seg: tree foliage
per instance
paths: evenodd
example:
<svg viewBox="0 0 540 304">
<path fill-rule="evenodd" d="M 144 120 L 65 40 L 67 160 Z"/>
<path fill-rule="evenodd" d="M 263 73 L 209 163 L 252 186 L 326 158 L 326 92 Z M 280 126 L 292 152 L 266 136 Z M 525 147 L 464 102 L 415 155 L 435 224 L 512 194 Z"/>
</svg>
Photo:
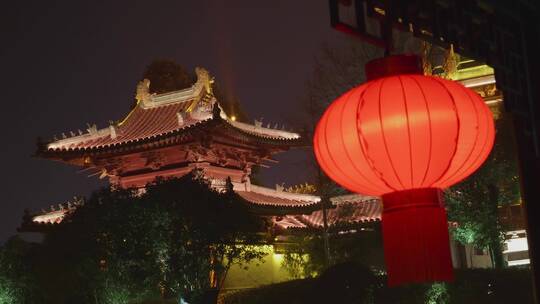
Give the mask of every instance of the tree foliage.
<svg viewBox="0 0 540 304">
<path fill-rule="evenodd" d="M 316 124 L 330 103 L 349 90 L 365 81 L 364 65 L 379 54 L 375 47 L 369 45 L 347 40 L 341 47 L 325 44 L 316 60 L 312 76 L 306 85 L 305 93 L 300 100 L 300 104 L 302 111 L 298 111 L 294 121 L 298 129 L 305 130 L 306 138 L 312 138 Z M 322 172 L 315 159 L 312 148 L 306 154 L 306 162 L 311 174 L 311 183 L 316 187 L 316 194 L 322 197 L 325 202 L 330 197 L 348 192 L 337 185 Z"/>
<path fill-rule="evenodd" d="M 377 57 L 377 49 L 369 45 L 355 42 L 347 42 L 344 47 L 337 48 L 329 45 L 323 45 L 321 53 L 317 58 L 312 76 L 306 85 L 305 93 L 300 101 L 302 110 L 296 119 L 299 128 L 306 130 L 311 135 L 318 121 L 330 103 L 349 90 L 359 85 L 365 81 L 364 67 L 367 62 Z"/>
<path fill-rule="evenodd" d="M 210 283 L 212 272 L 217 276 L 218 289 L 224 275 L 232 263 L 245 263 L 262 257 L 264 253 L 255 246 L 245 246 L 262 241 L 258 231 L 265 231 L 265 223 L 259 218 L 251 214 L 242 200 L 230 188 L 223 192 L 212 190 L 205 180 L 190 174 L 179 179 L 161 180 L 147 186 L 144 194 L 134 189 L 104 189 L 93 194 L 88 201 L 51 230 L 40 250 L 41 269 L 37 272 L 49 275 L 41 279 L 41 287 L 48 292 L 46 303 L 135 303 L 149 299 L 182 297 L 190 303 L 197 303 L 213 287 Z"/>
<path fill-rule="evenodd" d="M 306 138 L 311 138 L 317 123 L 329 104 L 348 90 L 360 84 L 365 80 L 364 65 L 377 55 L 377 49 L 371 46 L 353 41 L 346 41 L 343 47 L 337 47 L 325 44 L 316 60 L 312 78 L 307 82 L 304 96 L 299 100 L 301 111 L 297 111 L 292 124 L 303 131 Z M 334 250 L 342 247 L 341 243 L 346 243 L 346 238 L 332 237 L 325 227 L 314 235 L 298 240 L 304 245 L 300 251 L 287 254 L 285 260 L 290 270 L 295 274 L 294 268 L 298 268 L 295 264 L 305 268 L 296 273 L 306 272 L 299 276 L 310 276 L 314 274 L 320 274 L 323 269 L 335 263 L 344 261 L 342 252 Z M 308 149 L 305 154 L 305 165 L 310 183 L 314 189 L 314 194 L 321 197 L 320 209 L 332 208 L 329 197 L 350 193 L 338 185 L 323 172 L 316 161 L 312 149 Z"/>
<path fill-rule="evenodd" d="M 519 200 L 519 176 L 515 154 L 515 146 L 511 118 L 501 114 L 496 121 L 496 138 L 492 152 L 484 164 L 470 177 L 446 191 L 446 201 L 448 208 L 448 220 L 457 222 L 457 226 L 452 229 L 453 238 L 464 244 L 472 244 L 479 248 L 489 248 L 493 259 L 494 266 L 498 267 L 502 266 L 501 248 L 503 239 L 503 233 L 505 229 L 499 219 L 498 208 L 503 205 L 516 204 Z"/>
<path fill-rule="evenodd" d="M 15 235 L 7 241 L 4 245 L 0 247 L 0 304 L 36 303 L 41 302 L 40 293 L 37 282 L 33 274 L 34 264 L 35 245 L 29 244 L 25 242 Z"/>
<path fill-rule="evenodd" d="M 189 88 L 197 78 L 192 73 L 188 73 L 182 66 L 171 60 L 161 59 L 157 59 L 150 63 L 145 69 L 143 75 L 143 79 L 150 79 L 150 93 L 160 94 Z"/>
</svg>

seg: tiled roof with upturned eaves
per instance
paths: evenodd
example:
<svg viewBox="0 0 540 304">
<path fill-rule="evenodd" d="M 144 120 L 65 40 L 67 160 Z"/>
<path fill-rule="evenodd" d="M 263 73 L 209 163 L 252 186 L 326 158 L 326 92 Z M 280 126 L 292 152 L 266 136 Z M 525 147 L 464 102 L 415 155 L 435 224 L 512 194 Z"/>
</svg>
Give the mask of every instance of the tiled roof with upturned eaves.
<svg viewBox="0 0 540 304">
<path fill-rule="evenodd" d="M 264 127 L 260 124 L 253 125 L 236 121 L 230 118 L 222 111 L 220 115 L 215 115 L 214 107 L 217 102 L 211 93 L 207 92 L 200 78 L 191 88 L 157 95 L 149 95 L 144 101 L 139 101 L 135 107 L 121 123 L 113 124 L 108 127 L 99 129 L 95 126 L 89 126 L 86 132 L 81 132 L 77 135 L 72 132 L 69 137 L 64 134 L 62 139 L 56 139 L 50 142 L 41 144 L 37 155 L 44 155 L 67 152 L 79 152 L 92 151 L 125 146 L 138 143 L 161 139 L 180 134 L 212 122 L 220 127 L 227 128 L 243 136 L 266 142 L 289 145 L 300 141 L 300 135 L 296 133 Z"/>
<path fill-rule="evenodd" d="M 279 229 L 317 229 L 323 227 L 323 215 L 320 209 L 320 197 L 308 194 L 300 194 L 248 184 L 242 184 L 234 183 L 234 190 L 254 211 L 262 208 L 267 211 L 272 210 L 280 214 L 285 210 L 290 212 L 295 209 L 301 212 L 295 215 L 289 214 L 272 217 L 275 226 Z M 350 225 L 381 220 L 382 206 L 380 200 L 375 197 L 354 194 L 331 198 L 332 207 L 327 210 L 328 222 L 329 226 Z M 61 206 L 57 209 L 53 208 L 49 211 L 44 211 L 38 214 L 34 214 L 31 219 L 34 224 L 59 224 L 69 212 L 73 212 L 80 203 Z M 267 216 L 272 216 L 270 212 Z"/>
<path fill-rule="evenodd" d="M 382 204 L 379 198 L 354 194 L 338 197 L 331 198 L 332 205 L 327 211 L 327 223 L 329 227 L 333 227 L 348 226 L 370 222 L 380 221 L 382 214 Z M 318 229 L 323 227 L 323 211 L 319 209 L 308 214 L 288 215 L 278 217 L 274 217 L 274 225 L 280 229 L 284 230 L 291 229 Z"/>
</svg>

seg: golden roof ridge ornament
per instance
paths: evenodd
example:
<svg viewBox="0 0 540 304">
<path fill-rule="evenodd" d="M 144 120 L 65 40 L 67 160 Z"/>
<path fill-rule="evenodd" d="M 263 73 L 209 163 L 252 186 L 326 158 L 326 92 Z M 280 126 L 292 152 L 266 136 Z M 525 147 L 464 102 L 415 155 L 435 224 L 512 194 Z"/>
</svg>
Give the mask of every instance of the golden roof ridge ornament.
<svg viewBox="0 0 540 304">
<path fill-rule="evenodd" d="M 457 75 L 460 59 L 459 55 L 454 52 L 454 49 L 453 44 L 450 44 L 450 48 L 446 51 L 445 58 L 445 62 L 443 63 L 443 67 L 444 71 L 443 78 L 450 79 L 455 79 Z"/>
<path fill-rule="evenodd" d="M 214 77 L 211 77 L 209 71 L 204 68 L 200 67 L 195 67 L 195 71 L 197 78 L 197 85 L 202 85 L 205 90 L 207 94 L 213 94 L 212 85 L 214 82 Z"/>
<path fill-rule="evenodd" d="M 186 110 L 187 113 L 193 112 L 196 108 L 200 106 L 201 102 L 204 103 L 206 102 L 202 100 L 205 95 L 213 96 L 212 84 L 214 83 L 214 78 L 210 76 L 210 73 L 204 68 L 200 67 L 196 67 L 195 72 L 197 77 L 197 81 L 192 87 L 195 92 L 200 92 L 199 98 L 196 98 Z M 213 103 L 213 99 L 211 99 L 209 103 L 210 103 L 210 110 Z"/>
<path fill-rule="evenodd" d="M 138 104 L 142 102 L 142 103 L 146 103 L 150 101 L 151 97 L 150 88 L 150 80 L 148 79 L 144 79 L 137 84 L 136 94 L 135 98 L 136 98 Z"/>
<path fill-rule="evenodd" d="M 432 46 L 429 42 L 425 41 L 421 42 L 422 63 L 422 68 L 425 76 L 426 75 L 432 75 L 433 69 L 432 65 L 429 58 L 432 51 Z"/>
</svg>

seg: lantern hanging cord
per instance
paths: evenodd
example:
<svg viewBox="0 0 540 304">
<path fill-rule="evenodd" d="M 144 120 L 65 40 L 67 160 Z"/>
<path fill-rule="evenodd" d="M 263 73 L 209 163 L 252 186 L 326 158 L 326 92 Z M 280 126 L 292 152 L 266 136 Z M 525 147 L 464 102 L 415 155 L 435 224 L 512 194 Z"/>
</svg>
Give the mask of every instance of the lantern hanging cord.
<svg viewBox="0 0 540 304">
<path fill-rule="evenodd" d="M 393 6 L 391 5 L 387 5 L 389 4 L 389 0 L 385 1 L 386 5 L 385 4 L 386 11 L 386 15 L 384 19 L 380 22 L 381 32 L 384 43 L 384 57 L 386 57 L 390 56 L 393 49 L 393 39 L 392 20 L 393 16 L 391 7 Z"/>
</svg>

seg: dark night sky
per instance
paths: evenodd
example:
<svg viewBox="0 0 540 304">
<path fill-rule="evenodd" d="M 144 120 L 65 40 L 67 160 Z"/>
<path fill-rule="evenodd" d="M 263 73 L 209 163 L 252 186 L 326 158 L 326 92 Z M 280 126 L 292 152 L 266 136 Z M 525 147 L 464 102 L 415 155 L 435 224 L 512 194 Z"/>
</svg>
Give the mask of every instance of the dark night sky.
<svg viewBox="0 0 540 304">
<path fill-rule="evenodd" d="M 298 111 L 297 103 L 313 70 L 314 63 L 323 43 L 341 44 L 344 37 L 330 28 L 327 0 L 303 0 L 241 1 L 210 0 L 206 1 L 111 1 L 103 4 L 98 1 L 11 1 L 10 7 L 3 6 L 0 20 L 2 43 L 0 50 L 2 102 L 0 126 L 3 134 L 0 217 L 0 243 L 15 232 L 25 208 L 35 210 L 65 201 L 76 194 L 86 195 L 105 183 L 77 172 L 77 168 L 31 157 L 38 136 L 48 137 L 71 130 L 84 129 L 87 122 L 105 126 L 108 120 L 121 118 L 128 112 L 133 99 L 136 85 L 146 65 L 157 57 L 173 59 L 191 70 L 196 66 L 206 67 L 220 83 L 237 96 L 251 118 L 264 117 L 265 122 L 290 123 L 291 112 Z M 263 181 L 268 187 L 283 181 L 290 183 L 301 182 L 303 177 L 299 157 L 289 155 L 271 169 L 263 169 Z"/>
</svg>

